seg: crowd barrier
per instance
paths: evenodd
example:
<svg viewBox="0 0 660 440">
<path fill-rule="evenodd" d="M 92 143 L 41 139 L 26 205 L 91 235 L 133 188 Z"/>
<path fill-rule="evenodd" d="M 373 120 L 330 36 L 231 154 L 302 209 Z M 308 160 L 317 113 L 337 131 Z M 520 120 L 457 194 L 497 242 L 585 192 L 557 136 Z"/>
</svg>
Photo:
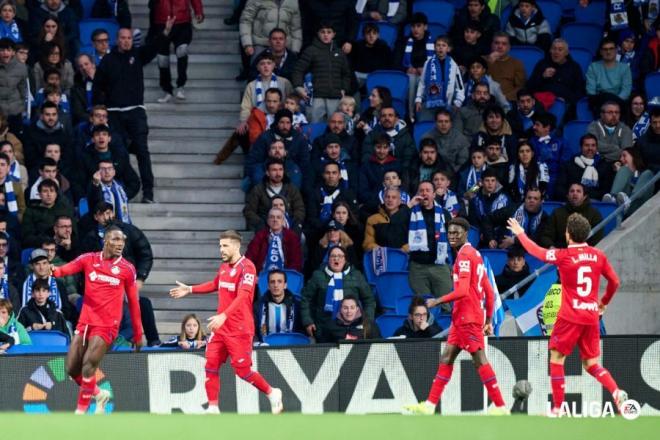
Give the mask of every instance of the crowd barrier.
<svg viewBox="0 0 660 440">
<path fill-rule="evenodd" d="M 398 413 L 403 405 L 424 399 L 434 377 L 444 342 L 437 340 L 390 340 L 364 343 L 321 344 L 301 347 L 258 347 L 253 354 L 253 364 L 272 385 L 283 390 L 286 411 L 312 414 L 342 412 L 351 414 Z M 112 391 L 114 397 L 106 410 L 162 413 L 201 413 L 205 404 L 203 352 L 166 352 L 136 353 L 114 352 L 105 356 L 98 377 L 99 386 Z M 65 374 L 63 353 L 48 355 L 0 356 L 0 410 L 42 413 L 52 411 L 73 411 L 78 387 Z M 660 414 L 660 336 L 628 336 L 624 337 L 605 337 L 602 341 L 602 365 L 609 369 L 622 388 L 642 405 L 642 414 Z M 488 354 L 507 404 L 513 405 L 512 389 L 517 380 L 529 380 L 533 389 L 528 402 L 528 413 L 541 414 L 545 412 L 551 391 L 547 365 L 548 359 L 547 339 L 502 338 L 489 340 Z M 463 352 L 457 360 L 452 379 L 445 391 L 441 405 L 444 415 L 483 411 L 483 388 L 467 353 Z M 247 413 L 269 412 L 270 407 L 266 398 L 234 375 L 228 364 L 221 371 L 221 411 Z M 566 398 L 580 409 L 596 403 L 604 405 L 611 398 L 590 375 L 583 370 L 575 353 L 568 358 L 566 366 Z"/>
</svg>

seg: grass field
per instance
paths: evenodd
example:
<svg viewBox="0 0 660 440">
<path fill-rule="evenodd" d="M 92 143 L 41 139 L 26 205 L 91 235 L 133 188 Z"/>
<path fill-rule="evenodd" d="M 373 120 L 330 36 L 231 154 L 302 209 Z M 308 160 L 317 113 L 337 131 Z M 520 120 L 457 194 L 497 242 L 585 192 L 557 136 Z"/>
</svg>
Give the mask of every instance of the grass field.
<svg viewBox="0 0 660 440">
<path fill-rule="evenodd" d="M 41 437 L 56 440 L 76 440 L 81 439 L 104 440 L 158 439 L 163 440 L 229 439 L 244 440 L 258 439 L 269 440 L 317 440 L 333 439 L 360 440 L 373 439 L 392 440 L 471 439 L 534 440 L 613 439 L 646 440 L 657 439 L 660 426 L 660 417 L 642 417 L 631 422 L 620 417 L 601 419 L 555 419 L 527 416 L 494 417 L 478 416 L 440 416 L 422 417 L 387 415 L 350 416 L 339 414 L 328 414 L 316 416 L 296 414 L 284 414 L 280 416 L 223 414 L 211 416 L 171 415 L 153 415 L 138 413 L 117 413 L 106 416 L 76 416 L 72 414 L 58 413 L 43 415 L 28 415 L 21 413 L 0 413 L 2 421 L 1 438 L 10 440 L 33 440 Z"/>
</svg>

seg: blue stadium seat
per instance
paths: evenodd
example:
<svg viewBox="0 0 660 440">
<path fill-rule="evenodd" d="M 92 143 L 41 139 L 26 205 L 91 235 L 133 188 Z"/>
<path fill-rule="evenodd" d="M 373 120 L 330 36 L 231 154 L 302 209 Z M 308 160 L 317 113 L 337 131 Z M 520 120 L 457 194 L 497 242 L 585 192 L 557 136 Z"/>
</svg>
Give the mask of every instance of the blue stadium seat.
<svg viewBox="0 0 660 440">
<path fill-rule="evenodd" d="M 406 102 L 408 94 L 408 84 L 409 80 L 407 75 L 401 71 L 387 70 L 377 70 L 367 75 L 366 86 L 369 94 L 377 86 L 382 86 L 386 87 L 390 90 L 392 97 L 400 100 L 404 103 Z"/>
<path fill-rule="evenodd" d="M 561 33 L 561 37 L 568 42 L 571 53 L 572 53 L 574 48 L 582 48 L 587 49 L 594 57 L 597 53 L 599 44 L 603 36 L 603 30 L 601 26 L 591 23 L 569 23 L 562 26 Z"/>
<path fill-rule="evenodd" d="M 118 23 L 113 19 L 87 19 L 79 22 L 80 41 L 82 45 L 89 45 L 91 42 L 91 36 L 94 30 L 99 29 L 105 29 L 108 33 L 111 46 L 115 46 L 116 42 L 117 33 L 119 29 Z"/>
<path fill-rule="evenodd" d="M 543 201 L 543 207 L 542 205 L 543 210 L 548 216 L 552 214 L 552 213 L 555 209 L 564 205 L 564 203 L 563 202 L 553 201 Z"/>
<path fill-rule="evenodd" d="M 24 267 L 25 266 L 29 264 L 31 252 L 35 249 L 33 248 L 26 248 L 22 250 L 21 255 L 21 263 Z"/>
<path fill-rule="evenodd" d="M 83 10 L 83 14 L 82 19 L 87 19 L 91 18 L 92 9 L 94 4 L 96 0 L 81 0 L 81 5 Z"/>
<path fill-rule="evenodd" d="M 418 12 L 424 13 L 427 17 L 429 22 L 432 22 L 441 24 L 448 28 L 452 25 L 455 12 L 455 8 L 453 4 L 443 1 L 419 0 L 414 2 L 413 7 L 413 13 Z"/>
<path fill-rule="evenodd" d="M 418 150 L 420 150 L 420 143 L 423 135 L 430 130 L 434 128 L 435 124 L 433 121 L 422 121 L 414 123 L 413 133 L 413 137 Z"/>
<path fill-rule="evenodd" d="M 386 22 L 362 21 L 359 26 L 358 35 L 358 39 L 363 40 L 363 29 L 365 24 L 370 23 L 377 25 L 379 29 L 379 38 L 386 42 L 387 45 L 393 50 L 394 50 L 398 34 L 398 30 L 397 26 Z"/>
<path fill-rule="evenodd" d="M 47 353 L 60 353 L 65 354 L 68 350 L 68 346 L 60 345 L 29 345 L 19 344 L 11 347 L 6 351 L 6 355 L 38 354 Z"/>
<path fill-rule="evenodd" d="M 65 334 L 58 331 L 53 330 L 51 331 L 30 331 L 29 335 L 33 345 L 54 346 L 67 346 L 69 343 L 69 337 Z"/>
<path fill-rule="evenodd" d="M 376 277 L 375 281 L 376 285 L 377 296 L 382 307 L 388 309 L 395 310 L 397 298 L 414 294 L 408 282 L 408 271 L 392 271 L 390 272 L 386 272 Z"/>
<path fill-rule="evenodd" d="M 478 249 L 484 259 L 488 259 L 494 274 L 499 275 L 503 269 L 506 264 L 507 258 L 507 250 L 501 249 Z"/>
<path fill-rule="evenodd" d="M 505 30 L 509 18 L 512 12 L 513 8 L 511 4 L 509 4 L 502 10 L 500 16 L 500 20 L 501 30 Z"/>
<path fill-rule="evenodd" d="M 566 110 L 566 104 L 563 99 L 557 98 L 553 104 L 547 111 L 552 114 L 556 117 L 557 122 L 557 126 L 560 127 L 563 125 L 563 120 Z"/>
<path fill-rule="evenodd" d="M 543 15 L 547 20 L 551 28 L 552 34 L 556 33 L 560 23 L 562 14 L 562 5 L 558 1 L 554 0 L 538 0 L 537 4 Z"/>
<path fill-rule="evenodd" d="M 272 346 L 280 346 L 303 345 L 310 345 L 310 340 L 306 335 L 299 333 L 278 333 L 269 335 L 264 338 L 264 342 Z"/>
<path fill-rule="evenodd" d="M 288 289 L 292 292 L 295 297 L 300 298 L 302 288 L 304 284 L 304 278 L 302 274 L 294 270 L 290 269 L 283 269 L 287 276 L 287 285 Z M 259 274 L 258 287 L 262 296 L 268 289 L 268 273 L 264 271 Z"/>
<path fill-rule="evenodd" d="M 398 98 L 393 98 L 392 103 L 393 106 L 398 116 L 402 119 L 406 118 L 408 113 L 408 109 L 406 104 L 406 100 L 402 100 Z"/>
<path fill-rule="evenodd" d="M 524 65 L 526 78 L 530 77 L 537 63 L 544 58 L 544 52 L 540 49 L 534 46 L 512 46 L 509 54 L 511 57 L 519 59 Z"/>
<path fill-rule="evenodd" d="M 402 326 L 404 322 L 407 318 L 407 315 L 402 315 L 384 314 L 375 319 L 380 331 L 382 338 L 387 338 L 391 337 L 398 328 Z"/>
<path fill-rule="evenodd" d="M 526 253 L 525 256 L 525 260 L 529 266 L 531 272 L 543 266 L 545 263 L 538 259 Z"/>
<path fill-rule="evenodd" d="M 82 197 L 79 201 L 78 207 L 79 217 L 80 218 L 82 217 L 89 212 L 88 200 L 84 197 Z"/>
<path fill-rule="evenodd" d="M 563 129 L 563 137 L 566 141 L 569 148 L 573 151 L 580 152 L 580 145 L 579 143 L 580 137 L 587 133 L 587 128 L 591 121 L 581 121 L 577 120 L 566 123 Z"/>
<path fill-rule="evenodd" d="M 430 313 L 434 318 L 435 322 L 440 326 L 443 331 L 449 328 L 451 324 L 451 312 L 445 312 L 439 307 L 435 307 L 430 309 Z"/>
<path fill-rule="evenodd" d="M 561 3 L 562 9 L 562 16 L 567 18 L 571 18 L 574 17 L 574 10 L 577 3 L 577 1 L 575 0 L 559 0 L 560 5 Z"/>
<path fill-rule="evenodd" d="M 589 120 L 594 118 L 593 114 L 589 106 L 589 101 L 587 97 L 584 97 L 579 100 L 576 105 L 577 120 Z"/>
<path fill-rule="evenodd" d="M 327 127 L 327 123 L 323 122 L 317 122 L 315 123 L 310 123 L 303 127 L 303 134 L 305 135 L 309 142 L 313 142 L 316 138 L 322 135 L 325 131 Z"/>
<path fill-rule="evenodd" d="M 604 219 L 609 215 L 616 210 L 618 206 L 616 203 L 612 203 L 592 201 L 591 205 L 598 210 Z M 616 228 L 616 218 L 614 218 L 606 224 L 604 230 L 605 235 L 609 234 L 609 233 Z"/>
<path fill-rule="evenodd" d="M 653 72 L 646 76 L 644 83 L 646 94 L 648 101 L 651 101 L 655 97 L 660 97 L 660 72 Z"/>
<path fill-rule="evenodd" d="M 469 231 L 468 232 L 468 240 L 470 243 L 474 248 L 478 248 L 480 240 L 480 233 L 479 229 L 473 226 L 471 226 Z"/>
<path fill-rule="evenodd" d="M 408 270 L 408 254 L 396 248 L 385 248 L 387 253 L 387 264 L 386 271 L 404 271 Z M 369 284 L 375 286 L 376 275 L 374 272 L 372 260 L 373 251 L 366 251 L 363 257 L 364 274 Z"/>
<path fill-rule="evenodd" d="M 590 1 L 586 7 L 583 7 L 576 3 L 574 11 L 575 21 L 579 23 L 592 23 L 600 26 L 604 26 L 607 18 L 608 18 L 606 11 L 607 7 L 606 3 L 602 1 Z"/>
<path fill-rule="evenodd" d="M 395 310 L 397 314 L 402 315 L 407 315 L 408 313 L 408 309 L 412 300 L 414 297 L 414 295 L 406 295 L 398 298 L 397 297 Z"/>
<path fill-rule="evenodd" d="M 574 48 L 569 45 L 570 51 L 570 55 L 573 59 L 581 68 L 584 76 L 586 74 L 589 66 L 592 62 L 593 58 L 593 54 L 589 50 L 582 48 L 578 47 Z"/>
<path fill-rule="evenodd" d="M 455 5 L 454 6 L 456 10 L 460 9 L 466 6 L 467 2 L 467 0 L 444 0 L 453 5 Z"/>
</svg>

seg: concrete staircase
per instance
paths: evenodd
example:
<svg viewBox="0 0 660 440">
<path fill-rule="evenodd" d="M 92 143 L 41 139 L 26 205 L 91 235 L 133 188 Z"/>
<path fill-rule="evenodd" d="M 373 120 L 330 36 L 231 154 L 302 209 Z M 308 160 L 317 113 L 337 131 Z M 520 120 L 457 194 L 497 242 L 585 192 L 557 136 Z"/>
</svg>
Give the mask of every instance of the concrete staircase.
<svg viewBox="0 0 660 440">
<path fill-rule="evenodd" d="M 155 197 L 158 203 L 151 205 L 131 204 L 131 214 L 136 225 L 142 229 L 150 240 L 155 257 L 153 269 L 141 294 L 152 299 L 161 337 L 179 333 L 181 319 L 186 313 L 194 312 L 203 320 L 212 314 L 218 304 L 216 295 L 204 295 L 172 300 L 167 293 L 177 280 L 187 283 L 199 283 L 213 278 L 219 262 L 218 233 L 225 229 L 246 229 L 242 211 L 244 195 L 240 188 L 243 158 L 239 150 L 221 166 L 212 165 L 212 161 L 221 144 L 229 137 L 238 120 L 240 92 L 244 85 L 233 81 L 239 70 L 238 39 L 237 27 L 226 27 L 222 20 L 231 14 L 233 0 L 204 0 L 205 22 L 196 30 L 189 51 L 188 82 L 185 88 L 187 101 L 158 104 L 155 100 L 162 95 L 158 82 L 158 69 L 155 61 L 145 68 L 145 100 L 150 128 L 149 143 L 156 182 Z M 148 11 L 146 3 L 133 0 L 130 4 L 134 26 L 140 28 L 145 36 L 148 27 Z M 176 57 L 171 56 L 172 76 L 176 79 Z"/>
</svg>

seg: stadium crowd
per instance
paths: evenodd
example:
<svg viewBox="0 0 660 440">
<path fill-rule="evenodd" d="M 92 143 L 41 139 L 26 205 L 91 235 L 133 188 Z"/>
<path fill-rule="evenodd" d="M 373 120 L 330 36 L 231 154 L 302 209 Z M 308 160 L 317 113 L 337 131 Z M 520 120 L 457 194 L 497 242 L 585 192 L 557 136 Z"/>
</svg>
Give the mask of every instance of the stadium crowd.
<svg viewBox="0 0 660 440">
<path fill-rule="evenodd" d="M 441 333 L 448 308 L 432 314 L 419 297 L 444 295 L 452 290 L 452 252 L 448 245 L 445 226 L 452 217 L 465 217 L 473 227 L 473 246 L 506 252 L 507 263 L 496 279 L 500 293 L 529 275 L 531 261 L 505 227 L 507 218 L 515 217 L 534 240 L 545 247 L 566 247 L 564 229 L 568 215 L 579 211 L 595 227 L 608 206 L 624 205 L 628 216 L 653 195 L 653 189 L 638 193 L 660 168 L 660 21 L 654 1 L 579 0 L 571 11 L 552 0 L 322 0 L 242 0 L 226 23 L 239 25 L 243 69 L 237 80 L 246 81 L 236 130 L 215 158 L 218 166 L 240 145 L 245 153 L 245 220 L 254 235 L 245 252 L 260 272 L 261 291 L 254 304 L 259 341 L 275 333 L 301 332 L 320 342 L 381 337 L 377 317 L 397 312 L 405 316 L 396 335 L 428 337 Z M 58 329 L 67 332 L 75 323 L 83 292 L 79 278 L 53 279 L 46 268 L 71 261 L 83 252 L 100 250 L 104 229 L 116 223 L 128 236 L 124 256 L 136 266 L 139 285 L 147 279 L 154 259 L 147 238 L 131 221 L 129 199 L 154 203 L 142 67 L 157 58 L 164 103 L 185 99 L 187 50 L 192 38 L 192 22 L 205 20 L 201 0 L 149 1 L 151 26 L 145 38 L 133 28 L 127 1 L 6 0 L 0 3 L 0 257 L 0 333 L 12 334 L 16 343 L 30 342 L 28 330 Z M 395 270 L 405 274 L 405 295 L 388 304 L 375 276 L 392 270 L 391 265 L 402 254 L 406 263 Z M 169 343 L 184 348 L 200 348 L 204 339 L 195 315 L 184 318 L 180 337 Z M 149 298 L 140 297 L 142 321 L 149 346 L 161 344 Z M 177 59 L 177 82 L 174 88 L 168 63 L 171 44 Z M 108 18 L 112 26 L 91 29 L 83 24 L 90 18 Z M 131 324 L 124 322 L 120 335 L 130 341 Z M 137 155 L 138 171 L 130 165 L 129 153 Z M 602 231 L 589 240 L 592 245 L 603 237 Z"/>
</svg>

